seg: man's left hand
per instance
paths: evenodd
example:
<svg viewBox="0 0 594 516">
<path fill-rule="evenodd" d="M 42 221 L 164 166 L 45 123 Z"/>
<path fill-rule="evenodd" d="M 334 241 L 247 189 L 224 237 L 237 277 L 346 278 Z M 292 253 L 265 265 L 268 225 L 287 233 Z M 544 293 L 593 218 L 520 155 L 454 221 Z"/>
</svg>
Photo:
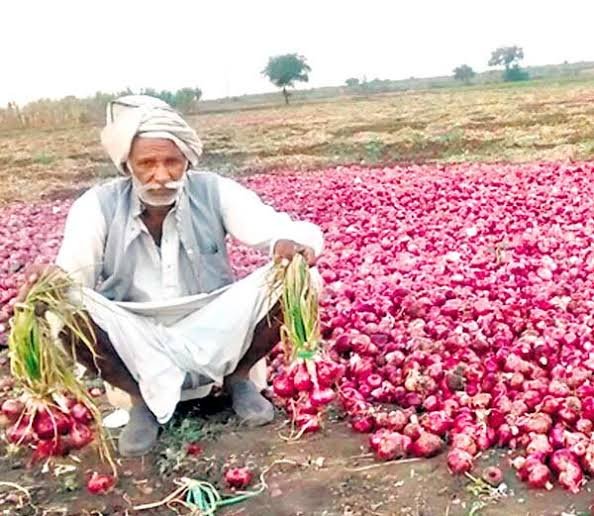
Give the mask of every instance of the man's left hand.
<svg viewBox="0 0 594 516">
<path fill-rule="evenodd" d="M 286 259 L 290 261 L 297 254 L 301 254 L 306 260 L 309 266 L 314 266 L 316 262 L 316 258 L 314 250 L 310 247 L 299 244 L 297 242 L 290 240 L 278 240 L 275 245 L 273 254 L 274 254 L 275 259 Z"/>
</svg>

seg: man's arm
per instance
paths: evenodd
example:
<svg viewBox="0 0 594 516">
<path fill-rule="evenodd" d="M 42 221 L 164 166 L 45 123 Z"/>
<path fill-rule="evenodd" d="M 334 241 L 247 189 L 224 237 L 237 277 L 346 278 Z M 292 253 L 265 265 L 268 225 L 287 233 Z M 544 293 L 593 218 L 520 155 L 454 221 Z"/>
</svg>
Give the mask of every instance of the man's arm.
<svg viewBox="0 0 594 516">
<path fill-rule="evenodd" d="M 106 226 L 97 195 L 94 190 L 89 190 L 73 203 L 67 217 L 62 244 L 56 259 L 55 264 L 69 274 L 85 287 L 91 288 L 95 287 L 101 271 L 105 240 L 107 232 Z"/>
<path fill-rule="evenodd" d="M 69 211 L 66 221 L 62 244 L 54 264 L 30 264 L 25 271 L 25 281 L 21 286 L 16 297 L 16 302 L 23 302 L 34 284 L 44 277 L 58 271 L 66 272 L 76 281 L 85 287 L 94 288 L 100 272 L 103 253 L 104 241 L 106 233 L 105 222 L 95 192 L 89 191 L 74 202 Z"/>
<path fill-rule="evenodd" d="M 263 203 L 257 194 L 229 178 L 219 177 L 219 191 L 224 222 L 228 232 L 246 246 L 267 250 L 275 256 L 290 258 L 297 252 L 301 252 L 313 266 L 315 258 L 322 253 L 324 241 L 322 232 L 318 226 L 310 222 L 292 220 L 288 214 L 279 212 L 270 206 Z"/>
</svg>

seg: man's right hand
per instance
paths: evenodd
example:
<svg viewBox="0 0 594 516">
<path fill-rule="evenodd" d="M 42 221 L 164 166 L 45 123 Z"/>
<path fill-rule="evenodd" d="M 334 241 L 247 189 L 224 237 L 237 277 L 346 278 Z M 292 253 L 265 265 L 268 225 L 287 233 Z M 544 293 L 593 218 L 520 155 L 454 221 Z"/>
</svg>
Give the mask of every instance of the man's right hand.
<svg viewBox="0 0 594 516">
<path fill-rule="evenodd" d="M 53 264 L 31 264 L 24 271 L 25 281 L 21 286 L 15 300 L 17 303 L 24 302 L 32 287 L 41 279 L 55 272 L 62 271 L 59 267 Z"/>
</svg>

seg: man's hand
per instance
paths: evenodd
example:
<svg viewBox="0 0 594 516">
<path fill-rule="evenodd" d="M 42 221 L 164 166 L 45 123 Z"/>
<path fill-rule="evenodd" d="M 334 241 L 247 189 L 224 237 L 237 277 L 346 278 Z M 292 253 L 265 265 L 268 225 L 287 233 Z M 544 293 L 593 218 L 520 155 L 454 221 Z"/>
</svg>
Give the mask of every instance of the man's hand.
<svg viewBox="0 0 594 516">
<path fill-rule="evenodd" d="M 25 281 L 20 288 L 15 300 L 18 303 L 24 302 L 30 290 L 39 280 L 48 275 L 61 270 L 60 268 L 52 264 L 32 264 L 26 268 L 24 273 L 25 277 Z"/>
<path fill-rule="evenodd" d="M 316 262 L 316 258 L 314 250 L 310 247 L 301 245 L 291 240 L 278 240 L 274 247 L 273 254 L 276 259 L 286 259 L 290 261 L 297 254 L 302 254 L 309 266 L 314 266 Z"/>
</svg>

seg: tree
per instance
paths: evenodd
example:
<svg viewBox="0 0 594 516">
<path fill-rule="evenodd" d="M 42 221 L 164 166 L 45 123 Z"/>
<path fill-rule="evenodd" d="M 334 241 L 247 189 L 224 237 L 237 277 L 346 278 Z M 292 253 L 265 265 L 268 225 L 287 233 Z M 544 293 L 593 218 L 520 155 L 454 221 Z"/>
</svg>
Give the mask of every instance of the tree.
<svg viewBox="0 0 594 516">
<path fill-rule="evenodd" d="M 175 92 L 174 99 L 174 104 L 175 108 L 182 112 L 186 113 L 190 113 L 195 111 L 196 106 L 202 95 L 202 91 L 198 88 L 183 88 Z"/>
<path fill-rule="evenodd" d="M 166 90 L 157 91 L 155 88 L 145 88 L 141 90 L 141 94 L 149 95 L 161 99 L 179 111 L 185 113 L 190 113 L 195 111 L 196 105 L 202 96 L 202 92 L 200 88 L 192 88 L 186 87 L 173 92 Z"/>
<path fill-rule="evenodd" d="M 304 82 L 308 82 L 309 78 L 308 73 L 312 71 L 307 63 L 305 57 L 293 53 L 270 57 L 267 66 L 261 73 L 267 76 L 270 81 L 276 86 L 282 89 L 286 104 L 289 104 L 289 93 L 286 88 L 293 87 L 296 81 Z"/>
<path fill-rule="evenodd" d="M 514 66 L 519 66 L 519 62 L 524 59 L 524 53 L 522 48 L 517 46 L 510 46 L 508 47 L 500 47 L 493 51 L 489 62 L 489 66 L 498 66 L 503 65 L 507 70 Z"/>
<path fill-rule="evenodd" d="M 520 68 L 520 61 L 524 59 L 524 53 L 522 48 L 514 45 L 515 46 L 500 47 L 493 51 L 489 62 L 489 66 L 498 66 L 503 65 L 505 68 L 503 76 L 505 81 L 517 81 L 529 79 L 529 74 Z"/>
<path fill-rule="evenodd" d="M 348 87 L 355 87 L 359 85 L 360 83 L 359 79 L 357 78 L 348 78 L 345 82 L 345 83 L 347 86 Z"/>
<path fill-rule="evenodd" d="M 459 66 L 454 69 L 454 79 L 462 81 L 467 84 L 468 84 L 472 78 L 474 78 L 476 74 L 474 70 L 468 65 L 464 64 Z"/>
</svg>

